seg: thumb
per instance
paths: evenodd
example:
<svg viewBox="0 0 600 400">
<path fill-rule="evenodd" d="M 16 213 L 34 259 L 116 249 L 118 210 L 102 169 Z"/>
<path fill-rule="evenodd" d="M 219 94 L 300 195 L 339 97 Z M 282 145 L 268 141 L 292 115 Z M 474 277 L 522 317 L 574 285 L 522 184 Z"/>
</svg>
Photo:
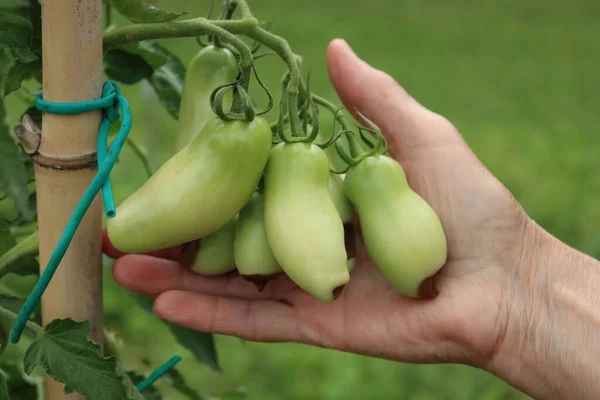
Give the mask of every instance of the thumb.
<svg viewBox="0 0 600 400">
<path fill-rule="evenodd" d="M 382 131 L 386 139 L 390 153 L 398 159 L 406 157 L 410 152 L 416 148 L 449 141 L 462 141 L 461 137 L 451 124 L 443 117 L 425 108 L 414 99 L 389 75 L 372 67 L 357 57 L 347 43 L 341 39 L 331 41 L 327 51 L 327 62 L 330 78 L 341 100 L 347 109 L 357 117 L 355 108 L 377 125 Z"/>
</svg>

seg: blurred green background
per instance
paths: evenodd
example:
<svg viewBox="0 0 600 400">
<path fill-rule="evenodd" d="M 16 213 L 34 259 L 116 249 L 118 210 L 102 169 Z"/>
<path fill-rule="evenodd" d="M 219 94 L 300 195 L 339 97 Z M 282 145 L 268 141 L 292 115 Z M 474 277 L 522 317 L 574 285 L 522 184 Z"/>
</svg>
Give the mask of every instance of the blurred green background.
<svg viewBox="0 0 600 400">
<path fill-rule="evenodd" d="M 566 243 L 600 259 L 600 45 L 600 3 L 596 0 L 559 1 L 507 0 L 500 3 L 465 0 L 344 1 L 340 0 L 250 0 L 254 15 L 261 20 L 275 19 L 271 30 L 287 39 L 295 52 L 305 57 L 304 75 L 310 70 L 312 90 L 339 103 L 327 76 L 324 53 L 329 40 L 338 37 L 345 38 L 361 58 L 392 75 L 421 103 L 451 120 L 490 171 L 504 183 L 538 223 Z M 118 331 L 128 347 L 126 366 L 131 366 L 142 355 L 155 367 L 177 353 L 185 357 L 179 367 L 190 384 L 208 394 L 218 395 L 232 388 L 243 388 L 251 399 L 269 400 L 414 399 L 515 399 L 528 398 L 489 374 L 465 366 L 449 365 L 410 365 L 293 344 L 246 343 L 235 338 L 220 336 L 216 338 L 223 375 L 197 363 L 171 339 L 168 329 L 153 316 L 140 310 L 132 296 L 115 285 L 106 267 L 105 300 L 108 327 Z M 159 106 L 151 91 L 141 85 L 121 86 L 133 109 L 134 121 L 132 135 L 148 150 L 154 169 L 164 162 L 172 152 L 177 123 Z M 141 163 L 126 146 L 112 176 L 118 202 L 146 180 Z M 273 56 L 256 61 L 259 75 L 277 96 L 284 65 Z M 206 15 L 209 1 L 160 1 L 172 11 L 186 11 L 191 15 Z M 162 41 L 187 64 L 199 49 L 193 39 Z M 10 97 L 11 113 L 16 116 L 22 110 L 16 95 Z M 180 399 L 174 392 L 167 399 Z"/>
</svg>

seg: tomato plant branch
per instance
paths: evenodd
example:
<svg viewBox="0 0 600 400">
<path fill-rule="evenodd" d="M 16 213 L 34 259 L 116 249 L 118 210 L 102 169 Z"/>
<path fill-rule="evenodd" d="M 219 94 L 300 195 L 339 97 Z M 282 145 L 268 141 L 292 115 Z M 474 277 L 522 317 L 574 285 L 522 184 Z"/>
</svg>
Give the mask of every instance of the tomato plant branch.
<svg viewBox="0 0 600 400">
<path fill-rule="evenodd" d="M 287 88 L 288 96 L 287 101 L 287 105 L 290 118 L 290 127 L 293 135 L 302 132 L 302 125 L 298 113 L 297 105 L 300 83 L 300 70 L 297 57 L 292 51 L 286 40 L 258 26 L 256 26 L 244 33 L 243 34 L 259 42 L 265 46 L 275 51 L 283 60 L 287 64 L 289 71 L 289 80 Z M 246 2 L 238 1 L 238 4 Z"/>
<path fill-rule="evenodd" d="M 148 158 L 146 153 L 136 141 L 129 137 L 125 143 L 130 146 L 130 147 L 133 152 L 143 164 L 144 169 L 148 176 L 152 176 L 154 172 L 151 166 Z"/>
<path fill-rule="evenodd" d="M 242 77 L 241 83 L 246 90 L 249 82 L 253 60 L 252 52 L 248 45 L 234 34 L 250 30 L 259 24 L 255 18 L 243 20 L 209 20 L 205 18 L 196 18 L 194 19 L 162 23 L 155 23 L 133 24 L 107 32 L 103 39 L 103 51 L 106 52 L 111 49 L 127 43 L 136 42 L 152 39 L 188 37 L 196 37 L 209 34 L 225 42 L 229 43 L 238 50 L 240 57 L 240 69 Z"/>
<path fill-rule="evenodd" d="M 18 243 L 10 249 L 0 257 L 0 271 L 8 267 L 21 258 L 25 256 L 37 254 L 39 246 L 39 239 L 38 232 L 36 231 Z"/>
<path fill-rule="evenodd" d="M 253 39 L 276 52 L 287 65 L 290 71 L 290 78 L 288 89 L 290 104 L 290 123 L 292 132 L 297 134 L 303 130 L 295 105 L 297 101 L 301 79 L 299 65 L 301 58 L 293 53 L 287 41 L 261 27 L 258 20 L 252 15 L 245 0 L 234 0 L 242 15 L 242 19 L 211 20 L 200 18 L 162 23 L 155 23 L 133 24 L 112 30 L 104 34 L 104 52 L 123 44 L 151 39 L 177 38 L 184 37 L 196 37 L 209 34 L 233 45 L 240 53 L 240 67 L 242 75 L 241 84 L 246 90 L 248 86 L 244 80 L 250 78 L 249 69 L 253 61 L 251 49 L 240 39 L 236 35 L 241 34 Z"/>
<path fill-rule="evenodd" d="M 36 334 L 36 336 L 39 336 L 44 334 L 44 332 L 43 328 L 32 321 L 27 320 L 29 321 L 26 322 L 26 327 Z M 0 307 L 0 316 L 4 317 L 13 321 L 17 319 L 17 314 L 1 306 Z"/>
<path fill-rule="evenodd" d="M 338 122 L 341 126 L 343 130 L 350 130 L 350 126 L 345 119 L 343 114 L 340 112 L 338 112 L 338 107 L 337 107 L 326 99 L 314 94 L 310 94 L 316 104 L 320 105 L 328 110 L 334 115 Z M 335 132 L 332 133 L 335 134 Z"/>
</svg>

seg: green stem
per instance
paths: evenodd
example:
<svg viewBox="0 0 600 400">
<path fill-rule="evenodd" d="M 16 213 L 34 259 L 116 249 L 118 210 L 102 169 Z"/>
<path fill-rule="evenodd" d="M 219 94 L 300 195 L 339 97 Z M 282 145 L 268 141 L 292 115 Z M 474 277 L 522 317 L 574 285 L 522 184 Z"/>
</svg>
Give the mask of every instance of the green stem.
<svg viewBox="0 0 600 400">
<path fill-rule="evenodd" d="M 205 18 L 195 18 L 195 19 L 158 23 L 146 23 L 132 24 L 119 28 L 113 30 L 105 34 L 103 40 L 104 52 L 124 44 L 143 41 L 143 40 L 188 37 L 195 37 L 208 34 L 217 35 L 226 40 L 230 35 L 241 34 L 252 29 L 259 24 L 256 18 L 236 20 L 209 20 Z"/>
<path fill-rule="evenodd" d="M 144 150 L 140 147 L 138 143 L 134 141 L 130 136 L 126 142 L 130 146 L 132 150 L 142 163 L 145 170 L 149 177 L 153 175 L 153 170 L 150 165 L 148 158 Z"/>
<path fill-rule="evenodd" d="M 324 98 L 314 94 L 311 95 L 315 103 L 327 109 L 328 109 L 334 116 L 338 108 L 335 105 Z M 345 118 L 343 112 L 338 112 L 337 116 L 337 120 L 343 129 L 344 130 L 350 130 L 350 127 Z M 332 133 L 335 134 L 335 132 Z"/>
<path fill-rule="evenodd" d="M 43 335 L 44 333 L 44 329 L 32 321 L 27 320 L 29 321 L 26 322 L 26 327 L 32 331 L 38 336 Z M 13 320 L 13 321 L 17 319 L 17 314 L 5 308 L 0 306 L 0 315 L 8 319 Z"/>
<path fill-rule="evenodd" d="M 240 71 L 248 70 L 247 76 L 251 76 L 251 68 L 253 61 L 251 48 L 235 35 L 249 31 L 258 26 L 258 22 L 255 18 L 242 20 L 209 20 L 205 18 L 196 18 L 196 19 L 159 23 L 132 24 L 106 33 L 103 40 L 104 52 L 124 44 L 152 39 L 190 37 L 196 37 L 208 34 L 218 37 L 222 40 L 231 44 L 238 50 L 240 57 Z"/>
<path fill-rule="evenodd" d="M 289 70 L 288 95 L 288 110 L 290 118 L 290 125 L 292 134 L 296 135 L 302 132 L 302 125 L 298 113 L 297 105 L 300 82 L 300 71 L 297 60 L 297 56 L 293 53 L 287 41 L 286 40 L 263 29 L 258 26 L 254 26 L 251 30 L 241 33 L 261 43 L 265 46 L 275 51 L 287 65 Z M 241 9 L 241 4 L 244 1 L 238 0 Z"/>
<path fill-rule="evenodd" d="M 39 248 L 39 236 L 37 230 L 18 243 L 10 249 L 0 257 L 0 272 L 21 258 L 28 255 L 32 255 L 37 253 Z"/>
<path fill-rule="evenodd" d="M 292 98 L 297 98 L 299 92 L 300 76 L 299 62 L 301 58 L 293 53 L 287 41 L 279 36 L 275 35 L 260 27 L 259 22 L 251 13 L 246 0 L 234 0 L 240 11 L 243 18 L 235 20 L 209 20 L 205 18 L 200 18 L 162 23 L 133 24 L 113 30 L 105 34 L 103 44 L 105 52 L 115 47 L 128 43 L 152 39 L 157 39 L 187 37 L 196 37 L 208 34 L 218 36 L 225 41 L 233 44 L 240 52 L 240 68 L 244 77 L 244 68 L 250 68 L 253 60 L 251 50 L 248 46 L 234 35 L 242 34 L 259 42 L 275 51 L 287 65 L 290 71 L 290 78 L 288 90 Z M 301 123 L 296 109 L 290 109 L 290 117 L 292 132 L 301 132 Z"/>
</svg>

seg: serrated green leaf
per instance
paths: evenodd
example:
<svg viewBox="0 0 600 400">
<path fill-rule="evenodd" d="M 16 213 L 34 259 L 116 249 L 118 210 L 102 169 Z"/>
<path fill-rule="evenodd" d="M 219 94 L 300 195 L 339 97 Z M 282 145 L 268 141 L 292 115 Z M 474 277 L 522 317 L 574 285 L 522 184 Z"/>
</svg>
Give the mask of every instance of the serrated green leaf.
<svg viewBox="0 0 600 400">
<path fill-rule="evenodd" d="M 170 52 L 165 48 L 155 43 L 155 49 L 168 57 L 168 62 L 160 68 L 156 69 L 149 80 L 150 85 L 151 85 L 158 97 L 159 101 L 174 119 L 178 121 L 181 96 L 186 68 L 177 56 Z"/>
<path fill-rule="evenodd" d="M 217 355 L 213 335 L 209 333 L 201 332 L 191 329 L 163 320 L 168 326 L 178 342 L 192 352 L 198 361 L 207 365 L 217 372 L 222 372 L 217 359 Z M 153 314 L 152 306 L 153 308 L 154 299 L 141 295 L 137 295 L 137 299 L 140 305 L 148 312 Z"/>
<path fill-rule="evenodd" d="M 141 23 L 146 23 L 167 22 L 172 21 L 186 14 L 187 13 L 179 13 L 168 11 L 147 3 L 142 0 L 109 0 L 109 3 L 122 15 L 132 22 Z"/>
<path fill-rule="evenodd" d="M 65 384 L 64 393 L 79 392 L 89 400 L 143 400 L 142 396 L 137 390 L 127 375 L 121 371 L 117 359 L 113 357 L 105 358 L 100 355 L 100 346 L 88 339 L 91 321 L 78 322 L 71 319 L 55 319 L 44 328 L 45 334 L 35 340 L 25 353 L 24 361 L 26 374 L 30 374 L 35 366 L 40 366 L 55 380 Z"/>
<path fill-rule="evenodd" d="M 31 45 L 33 30 L 32 22 L 20 15 L 4 11 L 0 11 L 0 47 L 4 47 L 10 50 L 17 51 L 21 49 L 29 49 Z"/>
<path fill-rule="evenodd" d="M 159 48 L 158 44 L 151 40 L 147 40 L 139 42 L 131 43 L 123 45 L 118 48 L 127 52 L 133 54 L 137 55 L 143 58 L 153 69 L 157 69 L 161 67 L 166 64 L 169 58 L 167 54 L 166 56 Z"/>
<path fill-rule="evenodd" d="M 21 159 L 22 151 L 11 138 L 4 97 L 4 89 L 8 72 L 14 64 L 14 60 L 7 49 L 0 47 L 0 187 L 15 200 L 17 208 L 24 219 L 29 220 L 33 219 L 33 213 L 29 208 L 27 184 L 27 172 L 24 164 Z"/>
<path fill-rule="evenodd" d="M 8 74 L 4 91 L 5 95 L 6 96 L 20 89 L 22 81 L 32 78 L 36 79 L 40 84 L 42 80 L 42 63 L 40 59 L 29 62 L 24 62 L 18 59 L 15 64 Z"/>
<path fill-rule="evenodd" d="M 119 82 L 127 84 L 134 84 L 144 79 L 150 78 L 153 72 L 152 66 L 145 61 L 144 58 L 138 55 L 132 54 L 120 49 L 113 49 L 106 53 L 103 60 L 105 73 L 112 79 Z"/>
<path fill-rule="evenodd" d="M 18 60 L 25 63 L 29 63 L 35 61 L 39 59 L 38 56 L 28 49 L 15 49 L 16 52 Z"/>
<path fill-rule="evenodd" d="M 168 378 L 172 386 L 191 400 L 204 400 L 204 397 L 199 394 L 186 383 L 180 372 L 173 368 L 166 373 L 164 377 Z"/>
<path fill-rule="evenodd" d="M 156 387 L 150 386 L 143 391 L 143 395 L 145 400 L 161 400 L 162 396 Z M 143 376 L 136 373 L 130 370 L 127 374 L 135 386 L 141 382 L 145 379 Z"/>
<path fill-rule="evenodd" d="M 0 372 L 0 400 L 10 400 L 10 397 L 8 392 L 8 388 L 6 382 L 5 376 Z"/>
<path fill-rule="evenodd" d="M 204 332 L 199 332 L 173 323 L 167 322 L 168 326 L 178 342 L 189 350 L 194 354 L 198 361 L 207 365 L 217 372 L 222 372 L 217 359 L 216 349 L 214 342 L 214 338 L 212 334 Z"/>
</svg>

